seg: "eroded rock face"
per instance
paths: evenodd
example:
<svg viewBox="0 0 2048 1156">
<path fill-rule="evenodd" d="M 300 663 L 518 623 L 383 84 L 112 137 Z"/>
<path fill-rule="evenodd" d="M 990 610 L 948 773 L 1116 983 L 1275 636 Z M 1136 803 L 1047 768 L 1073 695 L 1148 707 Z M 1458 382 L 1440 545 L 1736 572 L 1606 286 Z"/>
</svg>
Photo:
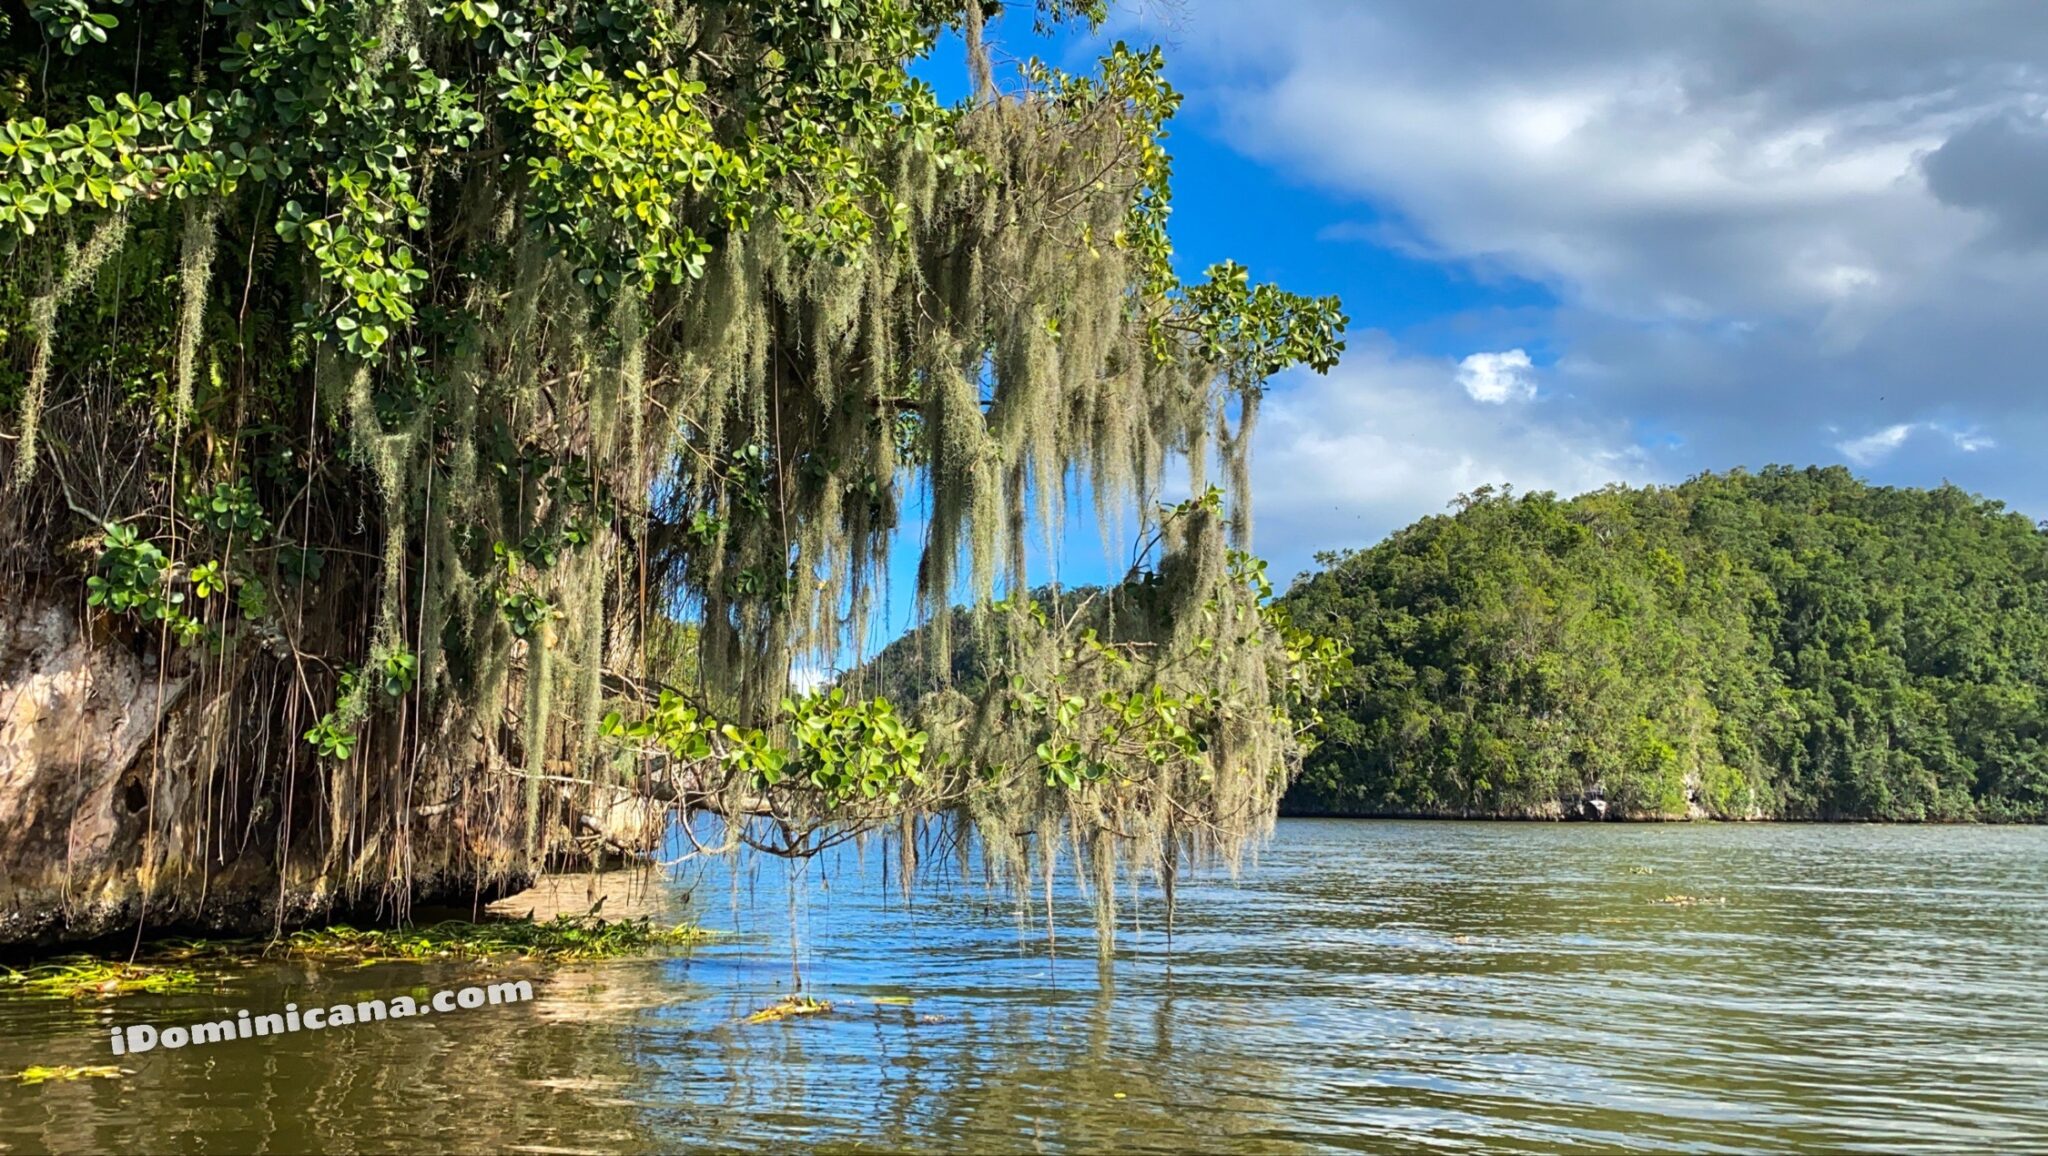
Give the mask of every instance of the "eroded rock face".
<svg viewBox="0 0 2048 1156">
<path fill-rule="evenodd" d="M 505 865 L 506 823 L 481 821 L 504 811 L 505 803 L 472 784 L 454 792 L 461 805 L 406 809 L 407 845 L 399 850 L 392 832 L 401 808 L 289 749 L 297 733 L 280 719 L 225 723 L 228 692 L 202 689 L 207 673 L 227 684 L 202 650 L 179 652 L 162 668 L 149 641 L 112 635 L 60 598 L 17 595 L 0 601 L 0 946 L 40 946 L 171 927 L 252 935 L 340 916 L 388 920 L 410 903 L 484 901 L 527 882 L 527 872 Z M 337 844 L 326 836 L 335 825 L 316 802 L 339 793 L 356 800 L 369 817 L 361 839 Z M 472 752 L 451 742 L 441 779 L 459 782 Z"/>
<path fill-rule="evenodd" d="M 0 608 L 0 943 L 68 938 L 114 930 L 139 899 L 136 874 L 149 797 L 147 749 L 155 735 L 160 703 L 173 708 L 185 689 L 185 678 L 157 670 L 154 661 L 125 646 L 95 644 L 74 610 L 53 600 L 31 598 Z"/>
</svg>

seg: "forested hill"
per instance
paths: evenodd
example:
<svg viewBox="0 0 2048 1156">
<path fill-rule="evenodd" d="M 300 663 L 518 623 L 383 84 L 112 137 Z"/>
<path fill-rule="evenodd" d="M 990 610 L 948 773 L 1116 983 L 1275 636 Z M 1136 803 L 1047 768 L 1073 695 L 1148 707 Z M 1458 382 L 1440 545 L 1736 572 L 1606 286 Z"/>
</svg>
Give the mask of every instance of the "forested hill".
<svg viewBox="0 0 2048 1156">
<path fill-rule="evenodd" d="M 1869 487 L 1844 469 L 1772 469 L 1702 476 L 1675 487 L 1611 488 L 1572 499 L 1482 491 L 1364 551 L 1327 556 L 1286 594 L 1297 623 L 1349 642 L 1355 665 L 1287 807 L 1297 813 L 1547 815 L 1597 796 L 1620 814 L 1841 819 L 2043 819 L 2048 811 L 2048 534 L 2025 517 L 1952 487 L 1924 490 Z"/>
<path fill-rule="evenodd" d="M 1007 638 L 1000 615 L 991 615 L 980 621 L 966 607 L 951 608 L 946 651 L 950 658 L 942 678 L 932 664 L 930 626 L 917 626 L 887 644 L 847 679 L 861 693 L 886 698 L 897 704 L 913 703 L 942 683 L 975 700 L 984 694 Z M 1082 620 L 1076 625 L 1108 629 L 1101 612 L 1109 605 L 1109 589 L 1092 584 L 1062 589 L 1047 585 L 1031 589 L 1028 595 L 1064 620 L 1079 613 Z"/>
</svg>

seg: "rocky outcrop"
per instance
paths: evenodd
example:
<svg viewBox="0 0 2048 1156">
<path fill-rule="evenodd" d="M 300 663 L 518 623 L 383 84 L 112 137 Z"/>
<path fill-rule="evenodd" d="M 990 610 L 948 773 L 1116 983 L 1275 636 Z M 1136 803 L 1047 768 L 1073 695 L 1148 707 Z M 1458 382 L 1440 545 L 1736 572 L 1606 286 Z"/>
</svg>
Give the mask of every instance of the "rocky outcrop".
<svg viewBox="0 0 2048 1156">
<path fill-rule="evenodd" d="M 50 945 L 169 927 L 253 935 L 344 914 L 389 918 L 412 903 L 486 900 L 528 882 L 508 841 L 505 817 L 514 786 L 475 773 L 476 743 L 450 742 L 448 765 L 422 767 L 403 779 L 351 765 L 327 766 L 301 752 L 288 714 L 250 698 L 250 682 L 203 648 L 184 648 L 162 663 L 152 637 L 112 635 L 68 599 L 18 593 L 0 601 L 0 947 Z M 399 806 L 402 797 L 439 805 Z"/>
<path fill-rule="evenodd" d="M 174 711 L 190 677 L 161 670 L 151 652 L 93 643 L 75 611 L 52 600 L 28 599 L 0 610 L 0 943 L 62 938 L 68 928 L 86 934 L 109 932 L 128 920 L 139 901 L 138 856 L 150 809 L 150 759 L 141 757 L 157 735 L 157 719 Z"/>
</svg>

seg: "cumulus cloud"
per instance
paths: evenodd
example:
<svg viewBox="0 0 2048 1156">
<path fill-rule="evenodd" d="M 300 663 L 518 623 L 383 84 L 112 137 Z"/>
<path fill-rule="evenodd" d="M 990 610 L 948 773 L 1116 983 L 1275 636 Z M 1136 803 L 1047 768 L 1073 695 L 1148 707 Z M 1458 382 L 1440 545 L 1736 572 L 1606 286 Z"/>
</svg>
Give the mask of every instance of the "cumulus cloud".
<svg viewBox="0 0 2048 1156">
<path fill-rule="evenodd" d="M 1958 131 L 1923 159 L 1922 166 L 1930 191 L 1945 204 L 1978 211 L 1989 218 L 2001 240 L 2035 246 L 2048 239 L 2048 166 L 2048 123 L 2037 117 L 2008 114 L 1988 117 Z"/>
<path fill-rule="evenodd" d="M 1326 377 L 1292 374 L 1267 397 L 1256 431 L 1253 457 L 1257 515 L 1256 545 L 1282 576 L 1306 566 L 1315 550 L 1365 546 L 1417 517 L 1442 512 L 1452 497 L 1488 484 L 1575 494 L 1616 481 L 1637 483 L 1663 479 L 1667 472 L 1649 452 L 1636 445 L 1625 423 L 1546 414 L 1541 407 L 1469 406 L 1450 382 L 1453 366 L 1445 360 L 1401 355 L 1385 340 L 1369 336 L 1356 342 L 1343 365 Z"/>
<path fill-rule="evenodd" d="M 2048 514 L 2048 471 L 1968 430 L 1996 427 L 2010 446 L 2047 434 L 2048 355 L 2048 24 L 2033 7 L 1983 0 L 1872 6 L 1732 0 L 1690 6 L 1610 2 L 1491 5 L 1475 20 L 1470 5 L 1389 0 L 1302 0 L 1282 6 L 1187 0 L 1170 29 L 1187 69 L 1175 77 L 1216 132 L 1242 152 L 1357 205 L 1370 230 L 1325 222 L 1334 243 L 1377 244 L 1465 268 L 1514 274 L 1548 287 L 1557 301 L 1537 334 L 1470 334 L 1466 348 L 1544 347 L 1543 407 L 1551 421 L 1634 424 L 1684 442 L 1668 466 L 1679 471 L 1848 459 L 1888 482 L 1929 485 L 1945 478 Z M 1454 379 L 1496 416 L 1526 415 L 1534 381 L 1527 368 L 1482 362 L 1457 367 Z M 1852 411 L 1863 432 L 1831 428 Z"/>
<path fill-rule="evenodd" d="M 1498 405 L 1513 401 L 1532 400 L 1536 394 L 1532 363 L 1524 350 L 1518 348 L 1502 352 L 1480 352 L 1465 357 L 1458 365 L 1457 381 L 1471 398 L 1480 402 Z"/>
<path fill-rule="evenodd" d="M 1450 260 L 1487 259 L 1559 287 L 1578 301 L 1635 318 L 1702 317 L 1749 310 L 1828 309 L 1935 261 L 1971 229 L 1913 186 L 1917 158 L 1940 145 L 1963 118 L 2021 95 L 1986 70 L 1958 85 L 1952 75 L 1904 67 L 1895 79 L 1877 69 L 1966 47 L 1947 35 L 1916 45 L 1906 25 L 1954 22 L 1953 14 L 1864 22 L 1851 10 L 1738 1 L 1697 7 L 1600 4 L 1502 5 L 1477 22 L 1459 5 L 1344 2 L 1267 7 L 1205 2 L 1189 12 L 1184 33 L 1233 56 L 1256 44 L 1269 64 L 1222 94 L 1233 140 L 1330 187 L 1366 194 L 1405 217 L 1420 243 Z"/>
</svg>

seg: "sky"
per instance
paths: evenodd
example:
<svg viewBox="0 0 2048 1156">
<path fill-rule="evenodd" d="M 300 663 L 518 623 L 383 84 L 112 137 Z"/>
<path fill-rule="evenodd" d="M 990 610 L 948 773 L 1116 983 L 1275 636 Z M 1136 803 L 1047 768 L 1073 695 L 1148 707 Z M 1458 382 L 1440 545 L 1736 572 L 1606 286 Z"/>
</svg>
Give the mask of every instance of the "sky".
<svg viewBox="0 0 2048 1156">
<path fill-rule="evenodd" d="M 1327 376 L 1292 371 L 1271 383 L 1254 443 L 1255 545 L 1283 583 L 1322 550 L 1362 547 L 1482 484 L 1573 494 L 1611 483 L 1677 482 L 1696 473 L 1773 464 L 1843 464 L 1877 484 L 1932 486 L 1946 481 L 2048 518 L 2048 388 L 2048 5 L 1968 0 L 1719 0 L 1707 5 L 1595 0 L 1132 0 L 1099 35 L 1046 44 L 1014 17 L 993 34 L 999 49 L 1082 68 L 1114 38 L 1165 46 L 1169 78 L 1186 98 L 1168 145 L 1175 157 L 1173 233 L 1183 277 L 1228 257 L 1296 292 L 1341 294 L 1352 323 L 1345 361 Z M 1060 577 L 1071 584 L 1107 574 L 1093 529 L 1069 534 Z"/>
</svg>

